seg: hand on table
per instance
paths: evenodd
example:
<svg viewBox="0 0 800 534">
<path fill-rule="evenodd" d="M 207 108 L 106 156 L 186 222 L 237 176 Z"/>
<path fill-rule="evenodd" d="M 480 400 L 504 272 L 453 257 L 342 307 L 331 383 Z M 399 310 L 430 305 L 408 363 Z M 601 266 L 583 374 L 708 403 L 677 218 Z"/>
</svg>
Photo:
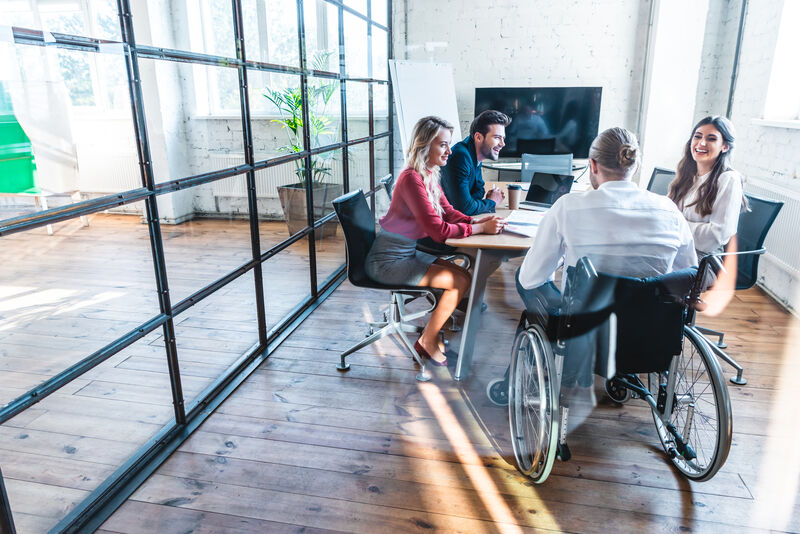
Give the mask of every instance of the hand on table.
<svg viewBox="0 0 800 534">
<path fill-rule="evenodd" d="M 499 234 L 506 225 L 505 220 L 496 215 L 490 215 L 475 222 L 475 224 L 480 225 L 483 230 L 479 233 L 490 234 Z"/>
<path fill-rule="evenodd" d="M 505 197 L 504 193 L 498 187 L 495 186 L 486 194 L 486 198 L 494 201 L 498 206 L 502 202 Z"/>
</svg>

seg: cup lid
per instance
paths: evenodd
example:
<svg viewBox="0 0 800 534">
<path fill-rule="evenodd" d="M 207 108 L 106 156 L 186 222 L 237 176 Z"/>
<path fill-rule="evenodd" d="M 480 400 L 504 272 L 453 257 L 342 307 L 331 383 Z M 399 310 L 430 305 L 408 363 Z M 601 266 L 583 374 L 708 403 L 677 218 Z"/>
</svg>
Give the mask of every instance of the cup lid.
<svg viewBox="0 0 800 534">
<path fill-rule="evenodd" d="M 517 184 L 510 184 L 506 187 L 508 187 L 508 189 L 521 189 L 521 185 Z"/>
</svg>

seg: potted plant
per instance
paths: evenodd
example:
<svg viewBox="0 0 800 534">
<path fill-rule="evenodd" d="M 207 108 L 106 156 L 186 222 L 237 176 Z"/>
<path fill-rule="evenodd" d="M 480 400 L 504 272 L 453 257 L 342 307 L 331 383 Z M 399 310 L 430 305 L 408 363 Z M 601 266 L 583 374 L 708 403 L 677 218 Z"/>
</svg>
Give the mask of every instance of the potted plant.
<svg viewBox="0 0 800 534">
<path fill-rule="evenodd" d="M 286 132 L 289 143 L 279 148 L 281 151 L 298 153 L 303 151 L 303 108 L 301 87 L 293 87 L 280 90 L 266 89 L 264 96 L 275 105 L 281 115 L 281 119 L 273 119 L 272 122 L 279 123 Z M 332 133 L 330 117 L 326 115 L 327 106 L 336 90 L 336 83 L 329 81 L 310 80 L 307 84 L 309 133 L 312 146 L 320 146 L 320 137 Z M 318 219 L 333 211 L 331 201 L 343 193 L 343 184 L 325 182 L 324 179 L 331 176 L 332 153 L 312 155 L 310 168 L 314 218 Z M 295 160 L 298 183 L 278 186 L 278 194 L 290 235 L 295 233 L 307 225 L 306 195 L 306 159 Z M 322 70 L 332 52 L 325 52 L 314 56 L 313 61 L 315 69 Z M 335 235 L 338 224 L 325 224 L 316 234 L 318 238 Z"/>
</svg>

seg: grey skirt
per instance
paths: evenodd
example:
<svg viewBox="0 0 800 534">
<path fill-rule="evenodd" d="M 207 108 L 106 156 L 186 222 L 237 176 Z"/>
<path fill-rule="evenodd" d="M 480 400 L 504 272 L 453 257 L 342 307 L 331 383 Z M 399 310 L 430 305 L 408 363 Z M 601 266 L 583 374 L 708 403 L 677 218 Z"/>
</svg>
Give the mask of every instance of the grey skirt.
<svg viewBox="0 0 800 534">
<path fill-rule="evenodd" d="M 416 241 L 407 237 L 381 229 L 378 234 L 366 258 L 366 274 L 376 282 L 392 285 L 418 285 L 432 263 L 436 260 L 436 256 L 416 250 Z"/>
</svg>

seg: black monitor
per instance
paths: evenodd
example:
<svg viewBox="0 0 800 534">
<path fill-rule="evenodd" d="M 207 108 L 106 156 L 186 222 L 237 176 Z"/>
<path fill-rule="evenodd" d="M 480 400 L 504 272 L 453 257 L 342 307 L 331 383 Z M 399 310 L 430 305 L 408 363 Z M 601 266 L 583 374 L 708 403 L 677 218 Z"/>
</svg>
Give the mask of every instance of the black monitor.
<svg viewBox="0 0 800 534">
<path fill-rule="evenodd" d="M 545 88 L 476 88 L 475 101 L 475 116 L 488 109 L 500 110 L 510 116 L 513 122 L 506 128 L 506 145 L 500 153 L 500 157 L 520 157 L 522 153 L 543 154 L 572 153 L 574 158 L 587 158 L 590 145 L 598 132 L 602 87 L 549 87 Z"/>
</svg>

